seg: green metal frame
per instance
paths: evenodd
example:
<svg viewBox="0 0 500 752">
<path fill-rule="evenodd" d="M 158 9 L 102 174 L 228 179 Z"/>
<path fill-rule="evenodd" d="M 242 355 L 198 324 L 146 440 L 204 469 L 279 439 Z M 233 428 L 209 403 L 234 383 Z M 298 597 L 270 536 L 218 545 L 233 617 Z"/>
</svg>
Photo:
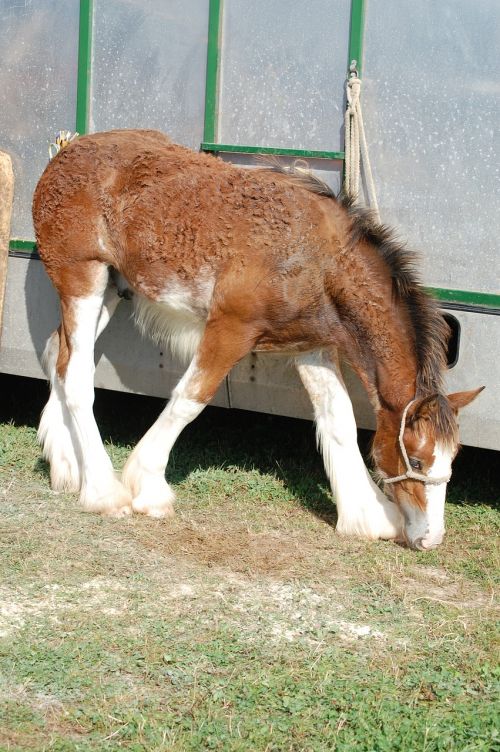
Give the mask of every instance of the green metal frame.
<svg viewBox="0 0 500 752">
<path fill-rule="evenodd" d="M 219 153 L 266 154 L 316 159 L 344 160 L 344 152 L 340 151 L 296 149 L 292 148 L 227 144 L 218 143 L 219 84 L 222 40 L 222 28 L 223 0 L 209 0 L 209 16 L 206 81 L 204 132 L 204 138 L 200 147 L 202 151 Z M 360 3 L 364 4 L 364 0 L 353 0 L 352 9 Z M 353 37 L 353 23 L 351 19 L 351 41 Z M 354 25 L 358 30 L 358 21 Z M 349 49 L 351 55 L 352 40 Z"/>
<path fill-rule="evenodd" d="M 31 252 L 34 257 L 38 256 L 37 255 L 37 251 L 36 242 L 32 241 L 17 239 L 11 239 L 9 243 L 9 251 L 14 253 L 18 251 L 25 252 Z"/>
<path fill-rule="evenodd" d="M 485 293 L 473 291 L 429 287 L 425 290 L 432 296 L 442 302 L 454 303 L 500 309 L 500 295 L 491 293 Z"/>
<path fill-rule="evenodd" d="M 93 0 L 80 0 L 78 66 L 76 116 L 76 131 L 81 134 L 88 133 L 90 99 L 91 69 L 92 37 L 93 15 Z"/>
<path fill-rule="evenodd" d="M 343 160 L 345 156 L 344 151 L 311 150 L 275 147 L 226 144 L 218 143 L 219 88 L 222 35 L 223 0 L 209 0 L 209 15 L 206 76 L 204 138 L 200 148 L 204 151 L 212 152 L 253 154 L 257 153 L 299 157 L 338 160 Z M 355 59 L 359 75 L 362 67 L 364 22 L 365 16 L 365 0 L 351 0 L 351 9 L 348 56 L 347 67 Z"/>
<path fill-rule="evenodd" d="M 245 146 L 202 142 L 201 147 L 202 151 L 229 153 L 260 154 L 267 154 L 287 156 L 295 156 L 305 158 L 310 158 L 336 160 L 344 160 L 344 152 L 323 151 L 299 149 L 275 147 Z"/>
<path fill-rule="evenodd" d="M 351 0 L 351 11 L 348 62 L 349 66 L 352 61 L 356 61 L 358 73 L 361 77 L 363 58 L 363 41 L 364 31 L 365 9 L 365 0 Z"/>
<path fill-rule="evenodd" d="M 216 142 L 218 135 L 218 109 L 219 87 L 220 51 L 222 8 L 223 0 L 210 0 L 209 7 L 209 15 L 206 74 L 205 105 L 204 128 L 204 142 L 211 143 Z"/>
<path fill-rule="evenodd" d="M 200 147 L 203 151 L 254 154 L 268 154 L 316 159 L 322 159 L 343 161 L 345 152 L 305 150 L 275 147 L 245 146 L 217 143 L 218 131 L 218 110 L 223 0 L 210 0 L 207 54 L 206 87 L 204 129 L 204 140 Z M 92 37 L 94 0 L 80 0 L 78 66 L 76 118 L 76 130 L 82 134 L 88 132 L 90 100 Z M 438 300 L 447 303 L 475 306 L 487 309 L 500 309 L 500 295 L 472 291 L 427 287 L 427 291 Z M 365 11 L 365 0 L 351 0 L 351 14 L 349 39 L 348 66 L 352 60 L 356 60 L 358 72 L 361 73 L 363 56 L 363 38 Z M 11 239 L 9 246 L 11 253 L 38 258 L 35 241 L 20 239 Z"/>
</svg>

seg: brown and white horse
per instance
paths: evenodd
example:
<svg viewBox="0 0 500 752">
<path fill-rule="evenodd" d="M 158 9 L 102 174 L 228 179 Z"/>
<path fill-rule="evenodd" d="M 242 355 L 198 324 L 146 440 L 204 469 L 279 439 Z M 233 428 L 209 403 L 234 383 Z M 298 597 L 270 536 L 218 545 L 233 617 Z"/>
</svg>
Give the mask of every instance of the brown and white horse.
<svg viewBox="0 0 500 752">
<path fill-rule="evenodd" d="M 413 255 L 392 239 L 390 233 L 345 199 L 337 199 L 325 184 L 300 170 L 240 169 L 211 156 L 192 152 L 157 132 L 128 130 L 83 136 L 66 147 L 47 166 L 34 193 L 33 214 L 39 253 L 60 298 L 62 322 L 47 344 L 44 357 L 52 391 L 40 422 L 39 437 L 50 468 L 53 489 L 79 491 L 81 502 L 87 510 L 116 515 L 134 511 L 158 517 L 171 515 L 174 495 L 164 476 L 171 448 L 183 428 L 201 412 L 233 365 L 251 351 L 279 351 L 293 355 L 301 378 L 312 401 L 326 470 L 338 508 L 338 532 L 370 538 L 406 538 L 410 546 L 424 550 L 439 544 L 443 538 L 445 490 L 458 444 L 457 414 L 480 390 L 443 395 L 447 326 L 435 304 L 417 283 Z M 110 281 L 118 272 L 132 291 L 139 325 L 190 359 L 190 364 L 162 414 L 133 450 L 118 480 L 103 446 L 93 414 L 94 342 L 111 317 L 119 299 Z M 358 449 L 352 407 L 339 368 L 339 354 L 351 364 L 364 384 L 378 417 L 372 455 L 391 500 L 371 480 Z"/>
</svg>

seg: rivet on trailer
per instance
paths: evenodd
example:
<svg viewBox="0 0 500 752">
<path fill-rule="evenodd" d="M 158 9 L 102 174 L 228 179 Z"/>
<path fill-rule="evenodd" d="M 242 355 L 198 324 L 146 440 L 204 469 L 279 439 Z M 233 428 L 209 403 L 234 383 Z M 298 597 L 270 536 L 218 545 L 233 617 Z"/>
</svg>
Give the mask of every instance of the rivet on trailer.
<svg viewBox="0 0 500 752">
<path fill-rule="evenodd" d="M 494 142 L 483 134 L 495 134 L 494 58 L 488 68 L 483 57 L 494 49 L 481 38 L 495 24 L 485 25 L 471 2 L 461 2 L 460 15 L 423 3 L 393 12 L 388 2 L 315 2 L 315 12 L 303 18 L 303 3 L 289 3 L 283 18 L 281 2 L 246 4 L 235 0 L 226 4 L 193 2 L 179 10 L 167 3 L 150 3 L 147 12 L 133 3 L 48 3 L 42 8 L 8 12 L 5 43 L 9 48 L 26 33 L 32 41 L 27 53 L 16 52 L 5 72 L 4 90 L 19 96 L 27 117 L 4 113 L 5 150 L 13 155 L 18 185 L 9 260 L 0 369 L 6 372 L 42 377 L 39 361 L 45 342 L 58 321 L 57 304 L 35 253 L 29 216 L 29 198 L 43 166 L 47 135 L 74 122 L 80 134 L 124 126 L 160 128 L 179 142 L 223 155 L 243 165 L 252 163 L 254 153 L 271 153 L 285 163 L 301 158 L 329 184 L 338 189 L 343 167 L 344 80 L 351 61 L 357 60 L 356 74 L 363 82 L 363 100 L 367 139 L 382 218 L 398 226 L 424 254 L 425 281 L 447 311 L 454 333 L 449 355 L 449 388 L 486 383 L 488 391 L 462 415 L 462 442 L 498 449 L 498 391 L 490 364 L 492 345 L 498 347 L 499 296 L 494 271 L 495 218 L 485 197 L 495 195 Z M 123 303 L 98 344 L 97 386 L 168 396 L 180 373 L 180 366 L 160 350 L 132 335 L 127 325 L 127 303 Z M 299 382 L 280 356 L 256 355 L 237 364 L 217 394 L 215 403 L 310 418 L 310 409 Z M 372 415 L 356 381 L 348 373 L 359 425 L 372 426 Z M 464 68 L 463 44 L 476 51 Z M 53 18 L 64 33 L 55 45 Z M 30 57 L 48 61 L 33 72 Z M 453 34 L 443 37 L 439 29 L 454 24 Z M 497 12 L 492 1 L 488 6 L 492 19 Z M 18 84 L 28 79 L 31 90 Z"/>
</svg>

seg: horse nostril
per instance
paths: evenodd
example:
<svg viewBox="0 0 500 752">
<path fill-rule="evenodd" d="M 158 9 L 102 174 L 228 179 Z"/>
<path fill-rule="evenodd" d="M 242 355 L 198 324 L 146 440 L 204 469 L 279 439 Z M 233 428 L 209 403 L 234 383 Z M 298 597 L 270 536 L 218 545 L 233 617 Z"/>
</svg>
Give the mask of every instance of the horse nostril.
<svg viewBox="0 0 500 752">
<path fill-rule="evenodd" d="M 428 551 L 434 549 L 438 547 L 442 541 L 442 537 L 439 538 L 432 541 L 427 541 L 425 537 L 420 537 L 408 543 L 413 550 L 424 551 Z"/>
<path fill-rule="evenodd" d="M 423 537 L 421 537 L 414 540 L 415 541 L 410 541 L 410 547 L 414 550 L 422 551 L 427 549 L 426 548 L 423 544 Z"/>
<path fill-rule="evenodd" d="M 431 550 L 437 548 L 441 543 L 443 539 L 443 535 L 431 541 L 427 542 L 425 540 L 421 540 L 422 550 Z"/>
</svg>

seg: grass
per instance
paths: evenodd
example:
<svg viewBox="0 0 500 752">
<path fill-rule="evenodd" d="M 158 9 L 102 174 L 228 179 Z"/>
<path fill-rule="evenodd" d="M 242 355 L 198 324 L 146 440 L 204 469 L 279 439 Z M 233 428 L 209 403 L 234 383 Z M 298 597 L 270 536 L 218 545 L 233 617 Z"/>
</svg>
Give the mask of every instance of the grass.
<svg viewBox="0 0 500 752">
<path fill-rule="evenodd" d="M 498 578 L 499 482 L 495 473 L 498 454 L 466 448 L 458 457 L 449 490 L 446 543 L 429 554 L 412 552 L 391 543 L 345 540 L 334 535 L 335 512 L 309 423 L 260 415 L 209 409 L 182 434 L 167 472 L 178 493 L 177 518 L 167 522 L 140 518 L 110 520 L 81 512 L 74 496 L 52 494 L 36 442 L 36 423 L 48 392 L 40 382 L 1 376 L 0 388 L 5 396 L 0 419 L 0 750 L 80 751 L 95 750 L 165 751 L 170 750 L 408 750 L 478 752 L 500 748 L 498 729 L 498 637 L 494 589 Z M 115 465 L 120 467 L 132 446 L 160 410 L 160 401 L 100 391 L 94 409 Z M 360 442 L 366 449 L 368 436 L 360 434 Z"/>
</svg>

